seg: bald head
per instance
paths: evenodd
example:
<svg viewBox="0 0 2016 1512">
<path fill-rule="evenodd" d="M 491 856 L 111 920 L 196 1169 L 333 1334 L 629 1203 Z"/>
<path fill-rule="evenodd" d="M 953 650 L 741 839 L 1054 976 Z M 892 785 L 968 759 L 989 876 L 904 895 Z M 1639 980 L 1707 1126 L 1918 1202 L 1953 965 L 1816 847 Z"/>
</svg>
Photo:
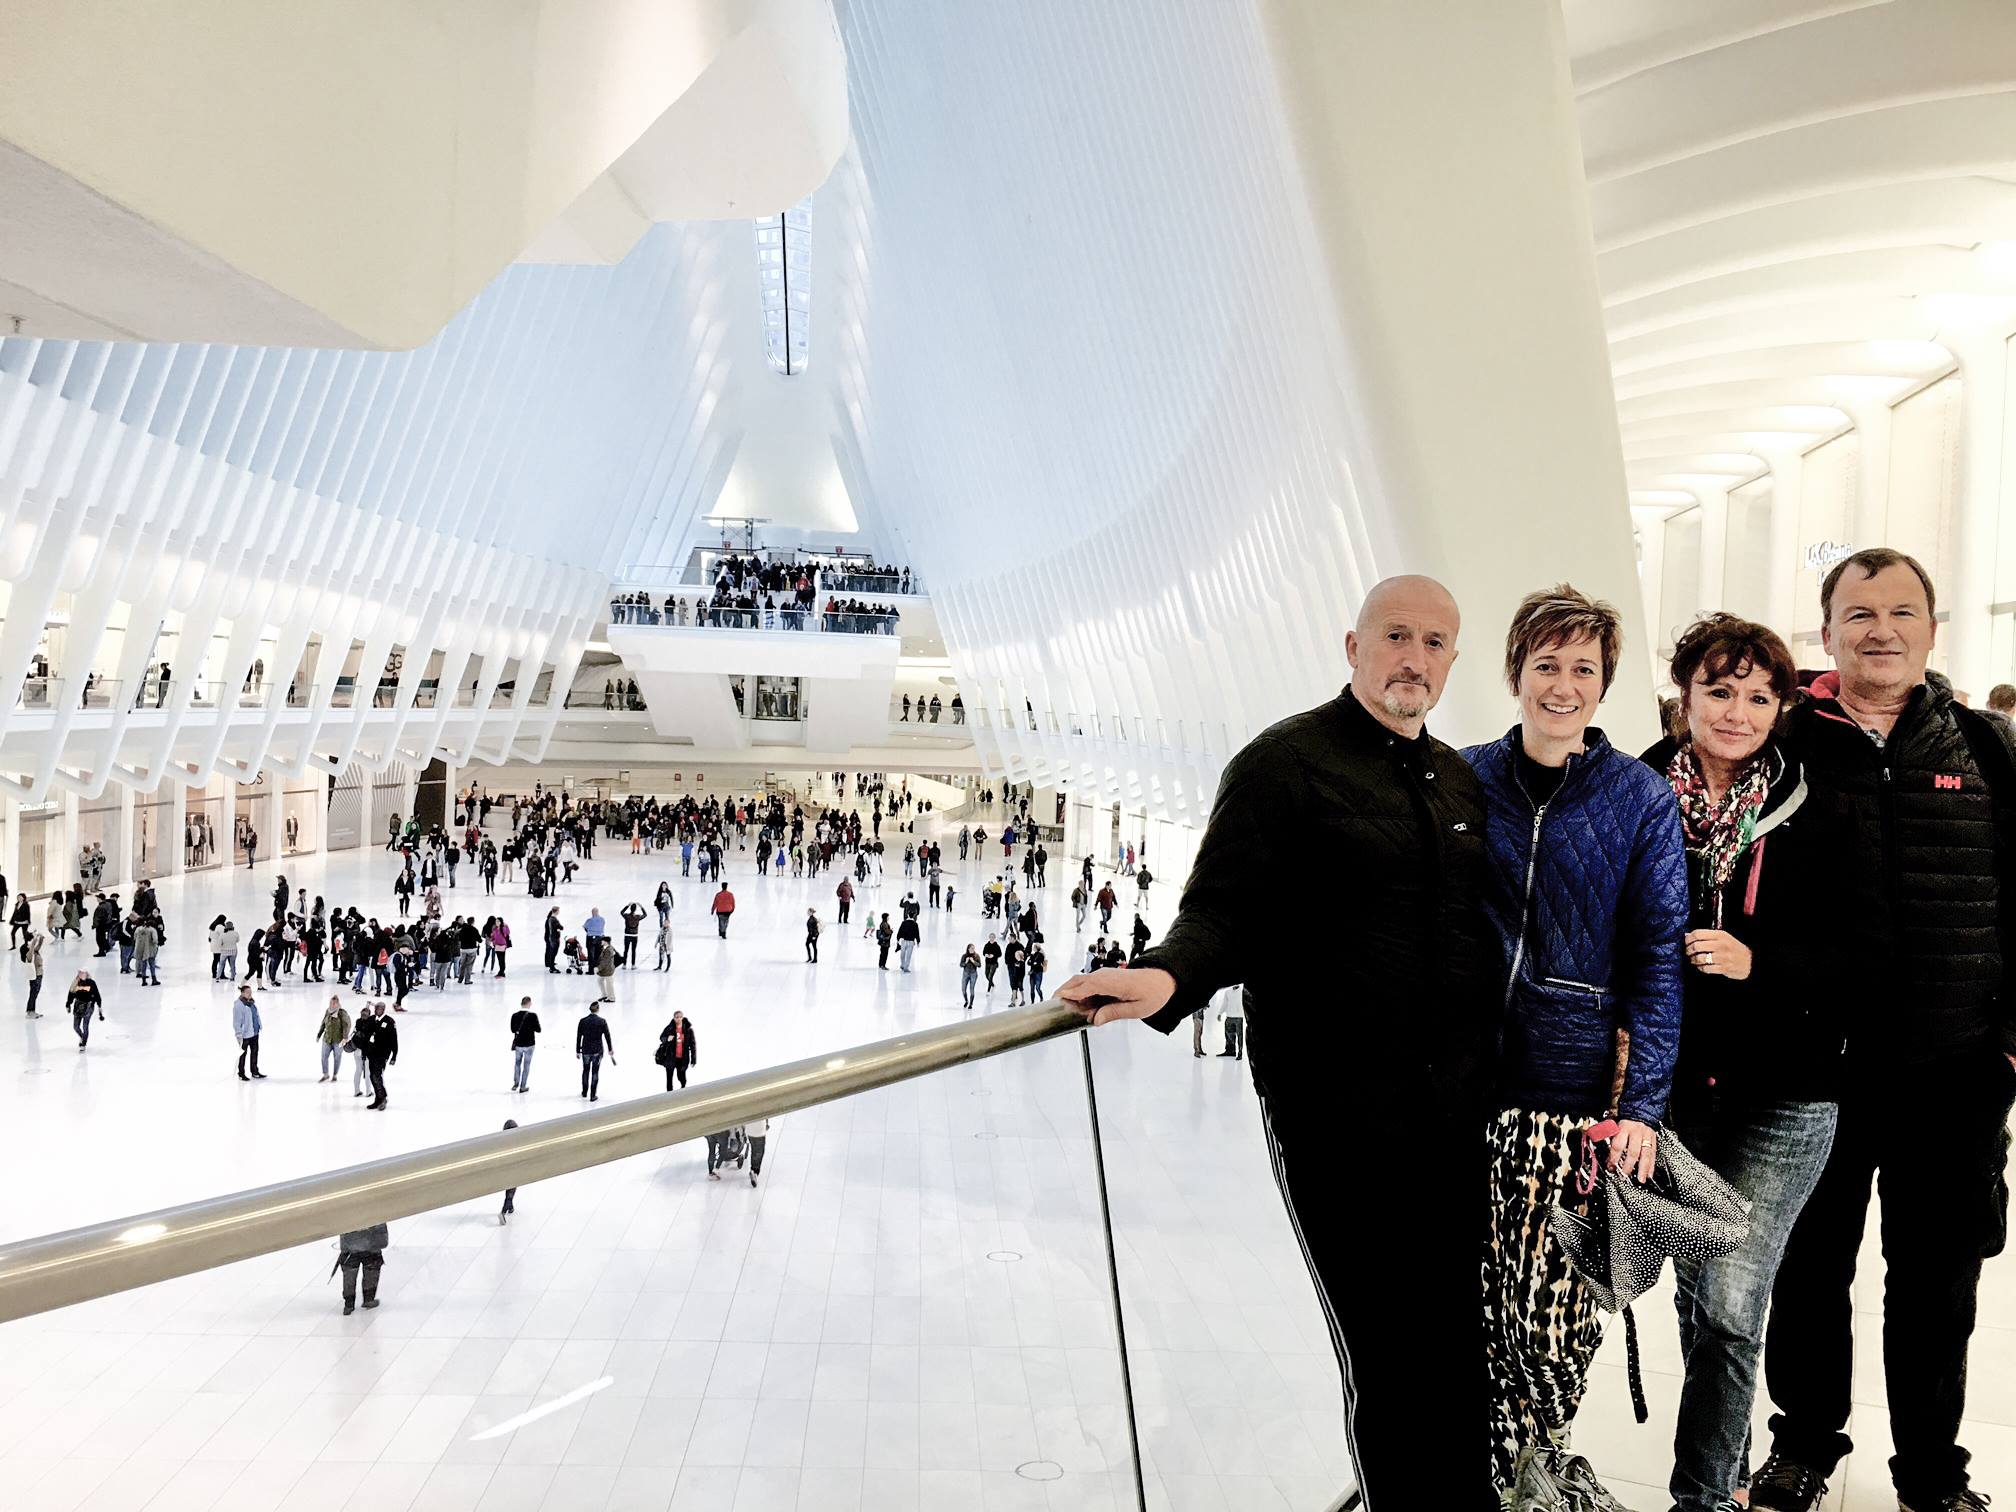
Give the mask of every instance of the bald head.
<svg viewBox="0 0 2016 1512">
<path fill-rule="evenodd" d="M 1450 591 L 1433 579 L 1415 574 L 1385 578 L 1367 593 L 1345 645 L 1353 672 L 1352 693 L 1381 723 L 1411 739 L 1419 734 L 1428 711 L 1437 703 L 1456 655 L 1460 615 Z"/>
<path fill-rule="evenodd" d="M 1384 617 L 1396 612 L 1419 618 L 1438 620 L 1445 626 L 1452 641 L 1460 627 L 1460 613 L 1452 595 L 1439 581 L 1426 576 L 1408 574 L 1383 579 L 1372 587 L 1361 604 L 1354 628 L 1361 634 L 1378 625 Z"/>
</svg>

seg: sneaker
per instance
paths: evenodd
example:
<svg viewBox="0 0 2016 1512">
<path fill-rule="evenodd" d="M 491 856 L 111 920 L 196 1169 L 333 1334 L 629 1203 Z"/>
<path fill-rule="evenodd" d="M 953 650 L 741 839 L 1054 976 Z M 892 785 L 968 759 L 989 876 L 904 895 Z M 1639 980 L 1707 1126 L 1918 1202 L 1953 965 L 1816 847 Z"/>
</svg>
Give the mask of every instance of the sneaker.
<svg viewBox="0 0 2016 1512">
<path fill-rule="evenodd" d="M 1774 1452 L 1752 1478 L 1750 1505 L 1757 1512 L 1813 1512 L 1827 1492 L 1827 1482 L 1820 1472 Z"/>
<path fill-rule="evenodd" d="M 1969 1488 L 1963 1488 L 1939 1498 L 1908 1501 L 1899 1493 L 1899 1512 L 1987 1512 L 1990 1498 Z"/>
<path fill-rule="evenodd" d="M 361 1305 L 367 1310 L 376 1309 L 379 1305 L 379 1300 L 375 1297 L 367 1297 Z"/>
<path fill-rule="evenodd" d="M 1593 1468 L 1586 1459 L 1578 1455 L 1564 1453 L 1557 1463 L 1556 1470 L 1563 1485 L 1573 1494 L 1580 1493 L 1575 1505 L 1591 1512 L 1630 1512 L 1629 1508 L 1607 1491 L 1595 1475 Z"/>
<path fill-rule="evenodd" d="M 354 1303 L 346 1303 L 343 1308 L 343 1314 L 346 1316 L 353 1315 L 355 1308 Z"/>
</svg>

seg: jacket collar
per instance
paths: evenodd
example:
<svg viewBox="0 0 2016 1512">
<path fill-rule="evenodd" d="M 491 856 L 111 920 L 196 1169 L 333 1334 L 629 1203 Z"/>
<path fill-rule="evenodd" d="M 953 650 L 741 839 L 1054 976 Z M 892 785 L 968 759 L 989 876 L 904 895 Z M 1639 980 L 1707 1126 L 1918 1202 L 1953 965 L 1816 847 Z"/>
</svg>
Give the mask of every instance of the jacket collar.
<svg viewBox="0 0 2016 1512">
<path fill-rule="evenodd" d="M 1896 732 L 1923 717 L 1935 717 L 1953 702 L 1952 684 L 1941 672 L 1928 670 L 1922 683 L 1912 690 L 1887 739 L 1894 739 Z M 1840 702 L 1840 680 L 1838 671 L 1829 669 L 1807 686 L 1814 715 L 1820 718 L 1862 728 Z"/>
<path fill-rule="evenodd" d="M 1787 751 L 1781 740 L 1774 734 L 1766 744 L 1761 757 L 1769 763 L 1768 793 L 1754 833 L 1762 834 L 1784 822 L 1803 804 L 1807 793 L 1801 762 Z M 1672 737 L 1663 737 L 1643 753 L 1640 759 L 1664 777 L 1679 744 Z"/>
<path fill-rule="evenodd" d="M 1357 697 L 1351 684 L 1347 685 L 1331 705 L 1337 712 L 1337 723 L 1342 734 L 1355 745 L 1368 749 L 1390 748 L 1401 754 L 1417 754 L 1426 750 L 1430 738 L 1424 728 L 1420 735 L 1411 739 L 1397 733 L 1378 720 Z"/>
</svg>

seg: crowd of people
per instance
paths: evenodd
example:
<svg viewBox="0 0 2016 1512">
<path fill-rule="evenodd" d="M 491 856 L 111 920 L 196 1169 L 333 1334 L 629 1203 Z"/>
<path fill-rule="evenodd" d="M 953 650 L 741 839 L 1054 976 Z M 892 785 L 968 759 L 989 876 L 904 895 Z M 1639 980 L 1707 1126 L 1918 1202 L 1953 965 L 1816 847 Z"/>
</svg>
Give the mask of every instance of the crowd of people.
<svg viewBox="0 0 2016 1512">
<path fill-rule="evenodd" d="M 1617 1506 L 1569 1442 L 1608 1311 L 1629 1304 L 1673 1258 L 1682 1377 L 1669 1493 L 1677 1512 L 1813 1512 L 1849 1449 L 1854 1274 L 1874 1181 L 1884 1239 L 1883 1361 L 1898 1504 L 1922 1512 L 1981 1512 L 1960 1435 L 1981 1265 L 2006 1241 L 2008 1122 L 2016 1091 L 2016 735 L 2004 717 L 1967 708 L 1928 663 L 1937 636 L 1933 580 L 1910 556 L 1867 548 L 1833 567 L 1819 595 L 1828 671 L 1806 679 L 1777 633 L 1729 614 L 1709 614 L 1679 634 L 1669 671 L 1680 693 L 1677 730 L 1637 757 L 1615 748 L 1592 722 L 1623 654 L 1621 616 L 1566 585 L 1528 596 L 1508 628 L 1502 670 L 1520 721 L 1502 738 L 1458 752 L 1424 732 L 1457 650 L 1458 606 L 1432 579 L 1393 578 L 1369 593 L 1345 645 L 1354 676 L 1337 700 L 1269 728 L 1230 762 L 1175 921 L 1128 969 L 1086 972 L 1058 989 L 1097 1021 L 1139 1016 L 1166 1033 L 1236 983 L 1258 1025 L 1249 1046 L 1276 1177 L 1327 1310 L 1345 1384 L 1347 1432 L 1367 1505 L 1397 1504 L 1419 1485 L 1420 1383 L 1433 1381 L 1443 1448 L 1436 1501 L 1452 1507 Z M 1366 1242 L 1362 1213 L 1392 1199 L 1396 1134 L 1405 1153 L 1408 1306 L 1392 1306 L 1393 1256 Z M 1760 1365 L 1776 1413 L 1754 1463 L 1750 1427 Z M 1282 889 L 1281 862 L 1316 848 L 1323 874 Z M 1316 955 L 1275 942 L 1325 940 Z"/>
<path fill-rule="evenodd" d="M 914 698 L 908 693 L 901 695 L 899 723 L 911 723 L 914 705 L 915 722 L 937 724 L 949 706 L 952 725 L 964 725 L 965 713 L 962 698 L 956 691 L 947 705 L 936 692 L 927 699 L 921 693 Z"/>
</svg>

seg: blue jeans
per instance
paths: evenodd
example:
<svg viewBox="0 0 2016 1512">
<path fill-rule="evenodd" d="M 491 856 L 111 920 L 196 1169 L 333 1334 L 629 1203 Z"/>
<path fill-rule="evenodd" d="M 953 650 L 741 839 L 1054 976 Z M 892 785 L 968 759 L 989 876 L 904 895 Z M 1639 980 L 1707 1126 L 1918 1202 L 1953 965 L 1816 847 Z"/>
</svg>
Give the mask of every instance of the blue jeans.
<svg viewBox="0 0 2016 1512">
<path fill-rule="evenodd" d="M 514 1047 L 514 1088 L 523 1091 L 529 1086 L 529 1070 L 535 1047 L 529 1046 Z"/>
<path fill-rule="evenodd" d="M 1731 1182 L 1752 1205 L 1749 1240 L 1733 1254 L 1708 1262 L 1676 1260 L 1676 1301 L 1684 1373 L 1669 1491 L 1676 1512 L 1712 1512 L 1726 1505 L 1731 1492 L 1747 1484 L 1750 1429 L 1768 1302 L 1794 1224 L 1819 1181 L 1833 1143 L 1839 1106 L 1812 1102 L 1729 1102 L 1675 1124 L 1688 1149 Z"/>
</svg>

